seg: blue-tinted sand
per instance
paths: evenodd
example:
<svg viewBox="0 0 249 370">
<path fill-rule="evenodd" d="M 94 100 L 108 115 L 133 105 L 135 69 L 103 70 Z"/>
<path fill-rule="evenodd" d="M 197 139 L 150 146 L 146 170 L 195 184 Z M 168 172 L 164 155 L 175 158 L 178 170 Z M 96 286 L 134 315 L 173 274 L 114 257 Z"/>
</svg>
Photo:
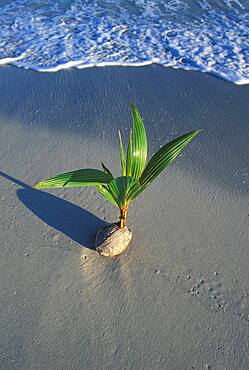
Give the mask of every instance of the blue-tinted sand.
<svg viewBox="0 0 249 370">
<path fill-rule="evenodd" d="M 249 187 L 248 148 L 249 86 L 239 87 L 203 73 L 172 69 L 153 65 L 139 68 L 91 68 L 84 70 L 65 70 L 55 73 L 43 73 L 6 66 L 0 69 L 0 162 L 0 290 L 0 368 L 4 370 L 235 370 L 248 370 L 249 359 L 248 340 L 249 336 L 248 263 L 249 218 L 248 193 Z M 134 237 L 127 253 L 114 260 L 99 256 L 93 248 L 94 236 L 103 223 L 115 221 L 118 210 L 108 203 L 92 188 L 34 190 L 30 186 L 41 179 L 69 170 L 88 167 L 101 168 L 101 160 L 116 176 L 120 175 L 120 162 L 117 129 L 121 128 L 125 147 L 132 121 L 129 105 L 131 101 L 135 102 L 141 112 L 148 134 L 149 156 L 166 142 L 183 133 L 198 128 L 204 129 L 184 150 L 178 158 L 129 208 L 128 223 Z"/>
</svg>

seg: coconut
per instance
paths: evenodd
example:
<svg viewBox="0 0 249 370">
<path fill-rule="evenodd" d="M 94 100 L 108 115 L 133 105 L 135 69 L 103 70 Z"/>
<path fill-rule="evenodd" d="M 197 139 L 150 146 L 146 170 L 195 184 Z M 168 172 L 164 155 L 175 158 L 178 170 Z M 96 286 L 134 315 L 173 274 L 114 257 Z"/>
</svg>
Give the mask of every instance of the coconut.
<svg viewBox="0 0 249 370">
<path fill-rule="evenodd" d="M 127 248 L 132 238 L 132 233 L 127 226 L 121 228 L 116 224 L 110 224 L 106 226 L 99 230 L 96 236 L 95 241 L 95 247 L 97 251 L 100 255 L 105 256 L 112 257 L 117 256 L 124 252 Z"/>
</svg>

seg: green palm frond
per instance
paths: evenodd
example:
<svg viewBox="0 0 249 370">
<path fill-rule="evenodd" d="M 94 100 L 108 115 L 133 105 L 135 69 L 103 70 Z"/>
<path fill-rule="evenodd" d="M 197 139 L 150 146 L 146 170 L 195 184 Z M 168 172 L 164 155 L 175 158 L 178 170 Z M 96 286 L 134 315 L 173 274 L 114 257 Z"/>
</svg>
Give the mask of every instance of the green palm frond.
<svg viewBox="0 0 249 370">
<path fill-rule="evenodd" d="M 133 149 L 132 145 L 132 129 L 130 132 L 128 145 L 127 149 L 126 164 L 126 175 L 128 176 L 132 176 L 132 162 L 133 158 L 132 153 Z"/>
<path fill-rule="evenodd" d="M 110 192 L 110 190 L 104 185 L 100 185 L 96 186 L 96 188 L 101 195 L 109 202 L 113 205 L 117 207 L 119 207 L 117 203 Z"/>
<path fill-rule="evenodd" d="M 112 180 L 108 186 L 109 189 L 111 194 L 115 200 L 119 207 L 121 209 L 127 206 L 128 205 L 131 198 L 131 194 L 132 194 L 134 190 L 140 188 L 140 185 L 138 181 L 131 177 L 127 176 L 121 176 L 123 177 L 118 177 Z"/>
<path fill-rule="evenodd" d="M 54 177 L 49 178 L 35 184 L 34 188 L 40 189 L 45 188 L 57 188 L 72 187 L 91 186 L 95 186 L 99 185 L 108 184 L 112 181 L 113 177 L 109 174 L 100 170 L 96 169 L 82 169 L 74 171 L 63 173 Z"/>
<path fill-rule="evenodd" d="M 133 150 L 132 155 L 133 153 L 132 162 L 132 177 L 138 180 L 142 173 L 144 169 L 146 163 L 147 155 L 147 140 L 146 131 L 143 122 L 142 118 L 135 105 L 132 105 L 131 110 L 132 108 L 133 126 Z"/>
<path fill-rule="evenodd" d="M 125 176 L 126 175 L 125 158 L 123 145 L 122 138 L 120 130 L 118 130 L 119 139 L 120 145 L 120 154 L 121 162 L 122 176 Z"/>
<path fill-rule="evenodd" d="M 180 154 L 183 149 L 201 130 L 196 130 L 182 136 L 173 140 L 162 147 L 155 153 L 147 164 L 140 178 L 139 179 L 142 189 L 145 189 L 164 169 Z"/>
<path fill-rule="evenodd" d="M 105 166 L 103 162 L 101 162 L 102 167 L 104 171 L 105 172 L 109 174 L 109 175 L 113 177 L 113 176 L 110 170 Z"/>
<path fill-rule="evenodd" d="M 181 152 L 184 148 L 201 130 L 192 131 L 180 137 L 175 139 L 161 147 L 151 158 L 147 164 L 147 140 L 146 131 L 141 116 L 136 107 L 132 105 L 133 128 L 130 132 L 126 154 L 126 162 L 125 157 L 123 143 L 120 129 L 118 132 L 119 138 L 122 176 L 114 178 L 110 170 L 101 162 L 103 170 L 95 169 L 83 169 L 64 173 L 38 182 L 34 187 L 38 189 L 49 188 L 77 187 L 86 186 L 95 186 L 98 192 L 109 202 L 121 209 L 120 227 L 124 227 L 127 210 L 129 203 L 134 199 L 152 183 L 157 177 Z"/>
</svg>

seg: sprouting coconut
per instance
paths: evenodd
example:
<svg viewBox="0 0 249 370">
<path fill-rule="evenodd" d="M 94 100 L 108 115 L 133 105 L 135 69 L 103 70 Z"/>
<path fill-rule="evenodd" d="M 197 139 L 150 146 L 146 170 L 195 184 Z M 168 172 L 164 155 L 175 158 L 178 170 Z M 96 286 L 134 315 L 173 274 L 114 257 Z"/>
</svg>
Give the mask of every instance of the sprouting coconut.
<svg viewBox="0 0 249 370">
<path fill-rule="evenodd" d="M 147 140 L 146 131 L 140 114 L 134 105 L 132 105 L 133 129 L 130 133 L 126 156 L 126 160 L 125 157 L 122 139 L 120 131 L 118 131 L 119 135 L 122 176 L 115 178 L 107 167 L 102 163 L 103 170 L 95 169 L 83 169 L 64 173 L 37 183 L 34 187 L 39 189 L 46 188 L 58 188 L 71 187 L 94 186 L 104 198 L 120 210 L 120 215 L 117 223 L 107 225 L 97 233 L 95 240 L 95 247 L 100 255 L 113 257 L 121 254 L 128 246 L 132 238 L 132 234 L 126 225 L 127 214 L 130 203 L 142 192 L 147 188 L 150 184 L 180 153 L 183 149 L 201 130 L 195 130 L 177 138 L 161 147 L 152 157 L 147 164 Z"/>
</svg>

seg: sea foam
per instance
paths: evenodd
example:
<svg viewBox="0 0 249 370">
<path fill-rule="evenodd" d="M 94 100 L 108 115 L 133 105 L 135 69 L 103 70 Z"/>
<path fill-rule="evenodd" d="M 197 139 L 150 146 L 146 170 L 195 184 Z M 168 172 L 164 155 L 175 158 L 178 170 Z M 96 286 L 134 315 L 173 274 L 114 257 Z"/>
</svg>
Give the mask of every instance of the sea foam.
<svg viewBox="0 0 249 370">
<path fill-rule="evenodd" d="M 210 73 L 237 84 L 249 84 L 249 1 L 193 0 L 189 1 L 181 0 L 95 0 L 49 0 L 45 1 L 35 0 L 21 0 L 11 1 L 5 0 L 0 7 L 0 64 L 12 64 L 16 66 L 43 72 L 48 71 L 53 72 L 66 68 L 82 68 L 111 65 L 137 66 L 155 63 L 165 66 L 201 71 Z"/>
</svg>

